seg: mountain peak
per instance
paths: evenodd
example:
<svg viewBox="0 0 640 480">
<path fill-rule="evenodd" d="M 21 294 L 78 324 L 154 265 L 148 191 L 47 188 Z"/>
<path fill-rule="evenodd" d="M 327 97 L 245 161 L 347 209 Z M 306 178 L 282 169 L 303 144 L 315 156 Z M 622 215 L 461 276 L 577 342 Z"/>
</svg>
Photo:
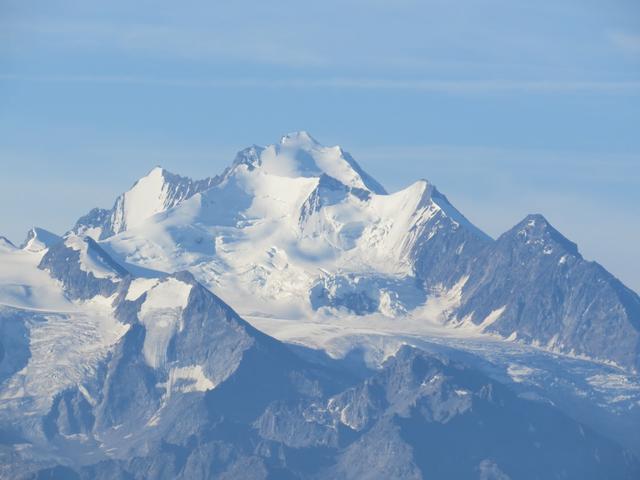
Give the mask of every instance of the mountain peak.
<svg viewBox="0 0 640 480">
<path fill-rule="evenodd" d="M 106 221 L 109 225 L 103 230 L 107 235 L 120 233 L 125 230 L 139 225 L 152 216 L 175 206 L 182 201 L 213 186 L 219 179 L 214 177 L 196 181 L 170 172 L 161 166 L 156 166 L 134 184 L 132 188 L 118 198 Z M 105 233 L 101 237 L 105 238 Z"/>
<path fill-rule="evenodd" d="M 346 152 L 339 146 L 324 146 L 305 131 L 300 131 L 285 135 L 281 138 L 279 143 L 261 147 L 255 145 L 244 149 L 239 152 L 232 166 L 225 174 L 226 178 L 243 169 L 252 171 L 258 167 L 262 173 L 291 178 L 300 177 L 320 177 L 324 174 L 330 176 L 348 187 L 363 189 L 378 194 L 387 194 L 383 187 L 360 167 L 350 154 Z"/>
<path fill-rule="evenodd" d="M 546 228 L 550 227 L 550 224 L 546 218 L 542 214 L 538 213 L 531 213 L 526 216 L 520 223 L 526 223 L 531 226 L 540 225 L 544 226 Z"/>
<path fill-rule="evenodd" d="M 163 175 L 168 172 L 165 168 L 159 165 L 155 165 L 145 176 L 152 176 Z"/>
<path fill-rule="evenodd" d="M 49 231 L 39 227 L 33 227 L 28 231 L 26 239 L 21 246 L 21 249 L 32 252 L 41 252 L 49 248 L 62 240 L 61 237 Z"/>
<path fill-rule="evenodd" d="M 174 183 L 183 179 L 190 180 L 191 182 L 191 179 L 171 172 L 159 165 L 156 165 L 143 176 L 136 181 L 129 191 L 140 188 L 140 185 L 148 185 L 146 186 L 154 185 L 161 188 L 166 183 Z"/>
<path fill-rule="evenodd" d="M 303 130 L 301 131 L 292 132 L 282 136 L 280 140 L 280 145 L 311 146 L 320 146 L 319 142 L 314 138 L 306 131 Z"/>
<path fill-rule="evenodd" d="M 575 255 L 579 254 L 577 245 L 568 239 L 552 226 L 542 214 L 529 214 L 513 228 L 504 234 L 501 238 L 515 238 L 528 245 L 537 245 L 543 247 L 543 251 L 547 254 L 553 252 L 553 246 L 559 246 L 568 252 Z"/>
</svg>

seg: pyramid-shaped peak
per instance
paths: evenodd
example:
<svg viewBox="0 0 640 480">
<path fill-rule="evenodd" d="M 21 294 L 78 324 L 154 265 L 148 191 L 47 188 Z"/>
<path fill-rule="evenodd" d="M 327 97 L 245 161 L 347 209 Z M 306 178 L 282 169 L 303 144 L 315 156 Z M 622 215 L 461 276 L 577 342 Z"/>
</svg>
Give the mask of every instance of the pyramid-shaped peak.
<svg viewBox="0 0 640 480">
<path fill-rule="evenodd" d="M 201 180 L 195 180 L 172 173 L 160 166 L 156 166 L 134 184 L 130 190 L 119 196 L 112 210 L 110 230 L 115 234 L 139 225 L 147 219 L 156 214 L 167 210 L 175 206 L 182 201 L 213 186 L 219 180 L 215 178 L 208 178 Z"/>
<path fill-rule="evenodd" d="M 538 213 L 532 213 L 534 214 L 529 214 L 523 219 L 521 223 L 526 223 L 528 227 L 535 227 L 535 226 L 547 228 L 550 227 L 550 224 L 546 218 L 542 214 Z"/>
<path fill-rule="evenodd" d="M 138 179 L 133 185 L 130 190 L 133 190 L 141 185 L 154 186 L 157 188 L 164 188 L 166 184 L 169 186 L 179 184 L 188 184 L 211 181 L 209 178 L 202 180 L 194 180 L 189 177 L 174 173 L 159 165 L 156 165 L 143 176 Z"/>
<path fill-rule="evenodd" d="M 41 252 L 62 241 L 61 237 L 45 229 L 38 227 L 33 227 L 28 231 L 26 239 L 20 247 L 24 250 L 32 252 Z"/>
<path fill-rule="evenodd" d="M 529 232 L 530 235 L 541 235 L 554 232 L 559 235 L 561 235 L 542 214 L 537 213 L 533 214 L 529 214 L 514 227 L 521 231 Z"/>
<path fill-rule="evenodd" d="M 515 226 L 503 235 L 503 238 L 515 238 L 526 244 L 542 246 L 545 252 L 552 252 L 554 246 L 561 247 L 564 251 L 578 256 L 578 248 L 576 244 L 568 239 L 552 226 L 546 218 L 541 214 L 529 214 Z"/>
</svg>

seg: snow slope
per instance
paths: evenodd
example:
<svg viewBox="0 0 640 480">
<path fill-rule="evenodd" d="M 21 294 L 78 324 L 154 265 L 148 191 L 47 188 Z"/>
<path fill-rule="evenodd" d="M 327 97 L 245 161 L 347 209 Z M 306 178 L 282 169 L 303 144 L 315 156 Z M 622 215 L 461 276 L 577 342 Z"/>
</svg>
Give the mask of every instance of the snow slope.
<svg viewBox="0 0 640 480">
<path fill-rule="evenodd" d="M 69 302 L 65 297 L 59 285 L 48 275 L 37 268 L 44 252 L 40 250 L 36 252 L 25 250 L 20 250 L 15 247 L 8 249 L 0 248 L 0 301 L 0 305 L 20 308 L 65 310 L 69 308 Z"/>
<path fill-rule="evenodd" d="M 76 234 L 89 235 L 98 240 L 136 226 L 155 214 L 163 211 L 174 206 L 198 192 L 206 189 L 213 185 L 218 179 L 212 178 L 196 181 L 173 174 L 160 167 L 155 167 L 148 174 L 137 181 L 130 190 L 118 197 L 111 210 L 99 209 L 94 209 L 78 221 L 73 229 Z"/>
</svg>

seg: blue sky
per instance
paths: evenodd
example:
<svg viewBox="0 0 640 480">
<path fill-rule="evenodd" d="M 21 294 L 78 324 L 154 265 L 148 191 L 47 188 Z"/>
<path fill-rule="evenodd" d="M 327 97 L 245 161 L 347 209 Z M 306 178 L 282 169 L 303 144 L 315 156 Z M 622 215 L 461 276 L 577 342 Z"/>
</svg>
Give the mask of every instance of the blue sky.
<svg viewBox="0 0 640 480">
<path fill-rule="evenodd" d="M 477 225 L 495 237 L 531 212 L 542 212 L 556 227 L 579 244 L 585 257 L 599 261 L 637 291 L 640 286 L 640 2 L 623 0 L 503 1 L 328 0 L 310 3 L 289 1 L 179 2 L 147 1 L 0 1 L 0 232 L 18 243 L 31 224 L 61 233 L 92 206 L 110 206 L 117 195 L 157 163 L 194 178 L 217 174 L 232 160 L 234 152 L 247 145 L 272 143 L 288 131 L 307 129 L 322 143 L 344 145 L 365 168 L 392 191 L 423 177 L 432 181 Z"/>
</svg>

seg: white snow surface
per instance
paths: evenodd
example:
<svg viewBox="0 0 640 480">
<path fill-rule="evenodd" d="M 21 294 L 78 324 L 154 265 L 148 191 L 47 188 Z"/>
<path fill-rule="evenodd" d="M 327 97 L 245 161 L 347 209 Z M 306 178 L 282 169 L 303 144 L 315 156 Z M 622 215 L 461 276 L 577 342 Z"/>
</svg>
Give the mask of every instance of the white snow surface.
<svg viewBox="0 0 640 480">
<path fill-rule="evenodd" d="M 155 278 L 136 278 L 131 281 L 125 299 L 129 301 L 134 301 L 136 300 L 150 289 L 158 284 L 159 280 Z"/>
<path fill-rule="evenodd" d="M 170 369 L 167 382 L 162 385 L 170 395 L 171 392 L 178 391 L 183 393 L 196 392 L 203 392 L 215 388 L 216 384 L 204 374 L 203 366 L 196 365 L 185 367 L 175 367 Z"/>
<path fill-rule="evenodd" d="M 115 343 L 125 334 L 129 327 L 115 320 L 111 307 L 111 299 L 97 297 L 90 301 L 79 304 L 65 304 L 65 311 L 47 311 L 42 309 L 33 311 L 33 315 L 27 315 L 30 311 L 0 306 L 0 314 L 10 317 L 7 321 L 24 322 L 29 334 L 29 356 L 27 365 L 12 376 L 0 386 L 0 410 L 9 415 L 15 409 L 32 413 L 43 413 L 48 409 L 55 394 L 70 386 L 81 385 L 85 379 L 94 377 L 99 363 L 107 354 Z"/>
<path fill-rule="evenodd" d="M 16 248 L 14 244 L 5 237 L 1 236 L 0 237 L 0 252 L 10 252 L 16 250 Z"/>
<path fill-rule="evenodd" d="M 138 225 L 144 220 L 155 214 L 164 210 L 168 186 L 164 180 L 163 169 L 159 167 L 155 167 L 144 177 L 139 180 L 131 189 L 117 200 L 116 217 L 114 220 L 114 230 L 119 231 L 134 227 Z"/>
<path fill-rule="evenodd" d="M 372 189 L 382 194 L 383 189 L 359 168 L 353 159 L 338 146 L 326 147 L 321 145 L 307 132 L 302 131 L 288 134 L 282 137 L 278 145 L 268 145 L 260 155 L 261 171 L 277 176 L 298 178 L 303 177 L 318 177 L 324 173 L 336 179 L 349 186 L 368 190 Z"/>
<path fill-rule="evenodd" d="M 147 290 L 147 296 L 139 311 L 139 318 L 146 330 L 143 348 L 143 354 L 148 365 L 154 368 L 158 368 L 165 365 L 166 359 L 166 352 L 168 344 L 175 332 L 182 330 L 182 311 L 187 305 L 192 286 L 173 278 L 168 278 Z"/>
<path fill-rule="evenodd" d="M 91 274 L 96 278 L 103 279 L 118 279 L 118 275 L 105 261 L 100 254 L 89 247 L 89 243 L 84 239 L 75 235 L 70 235 L 65 240 L 65 245 L 79 252 L 80 260 L 80 269 Z"/>
<path fill-rule="evenodd" d="M 43 252 L 31 252 L 14 248 L 9 250 L 0 250 L 0 305 L 35 310 L 67 310 L 71 308 L 71 303 L 66 299 L 59 283 L 51 278 L 46 272 L 39 270 L 37 266 L 41 260 Z"/>
</svg>

